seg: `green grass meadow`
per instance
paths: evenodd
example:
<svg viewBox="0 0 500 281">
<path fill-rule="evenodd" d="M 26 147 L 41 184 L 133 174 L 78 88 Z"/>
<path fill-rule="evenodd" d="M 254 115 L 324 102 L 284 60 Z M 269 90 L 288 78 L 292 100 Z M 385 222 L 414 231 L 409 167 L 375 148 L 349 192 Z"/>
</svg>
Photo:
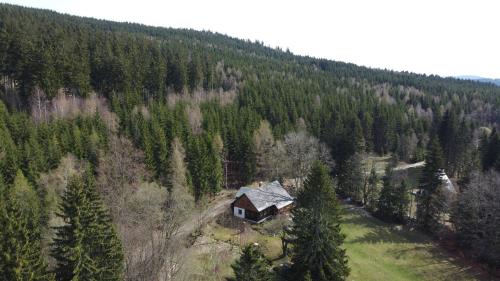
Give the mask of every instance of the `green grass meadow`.
<svg viewBox="0 0 500 281">
<path fill-rule="evenodd" d="M 349 260 L 351 271 L 348 281 L 361 281 L 376 280 L 381 281 L 422 280 L 429 281 L 434 280 L 453 281 L 476 280 L 496 280 L 479 270 L 466 265 L 435 244 L 430 237 L 420 232 L 407 230 L 392 224 L 385 223 L 369 215 L 362 209 L 344 204 L 342 230 L 346 237 L 344 244 Z M 288 260 L 288 258 L 281 258 L 281 239 L 275 235 L 265 235 L 263 229 L 274 228 L 273 224 L 279 224 L 279 219 L 275 221 L 271 220 L 257 226 L 248 225 L 244 235 L 238 235 L 238 229 L 225 227 L 214 222 L 205 229 L 205 235 L 220 243 L 236 246 L 234 254 L 230 254 L 218 265 L 219 275 L 226 277 L 232 277 L 232 272 L 230 265 L 238 255 L 237 246 L 252 243 L 259 243 L 262 247 L 264 253 L 276 266 Z M 203 260 L 206 254 L 197 257 Z"/>
<path fill-rule="evenodd" d="M 347 251 L 351 273 L 348 279 L 353 281 L 374 280 L 384 281 L 389 280 L 452 280 L 456 281 L 467 280 L 495 280 L 480 274 L 475 270 L 464 265 L 433 243 L 429 237 L 416 231 L 405 230 L 383 222 L 367 214 L 363 211 L 349 206 L 345 206 L 342 228 L 346 238 L 344 245 Z"/>
</svg>

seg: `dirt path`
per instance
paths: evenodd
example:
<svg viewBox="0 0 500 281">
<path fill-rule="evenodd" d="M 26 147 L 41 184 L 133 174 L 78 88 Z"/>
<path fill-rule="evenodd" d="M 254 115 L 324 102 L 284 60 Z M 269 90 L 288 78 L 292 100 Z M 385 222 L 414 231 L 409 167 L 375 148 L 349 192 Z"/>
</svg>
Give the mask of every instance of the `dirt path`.
<svg viewBox="0 0 500 281">
<path fill-rule="evenodd" d="M 405 164 L 398 166 L 394 168 L 395 171 L 402 170 L 407 170 L 405 169 L 420 167 L 425 165 L 425 161 L 420 161 L 422 162 L 419 162 L 411 164 Z"/>
<path fill-rule="evenodd" d="M 180 226 L 177 236 L 185 236 L 190 234 L 196 230 L 202 223 L 205 224 L 209 222 L 229 208 L 231 203 L 234 199 L 234 195 L 235 191 L 228 190 L 224 190 L 210 203 L 206 209 L 200 212 L 196 212 Z"/>
</svg>

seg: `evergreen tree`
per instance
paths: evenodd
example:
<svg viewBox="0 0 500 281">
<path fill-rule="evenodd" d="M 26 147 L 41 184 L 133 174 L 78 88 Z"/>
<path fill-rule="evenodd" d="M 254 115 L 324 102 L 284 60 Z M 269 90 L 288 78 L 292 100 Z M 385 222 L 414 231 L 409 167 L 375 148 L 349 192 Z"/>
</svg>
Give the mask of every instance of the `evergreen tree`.
<svg viewBox="0 0 500 281">
<path fill-rule="evenodd" d="M 335 194 L 332 181 L 328 173 L 328 168 L 319 162 L 315 162 L 305 182 L 304 187 L 298 194 L 296 208 L 292 211 L 293 215 L 293 226 L 290 232 L 291 237 L 293 237 L 292 274 L 296 280 L 302 280 L 309 271 L 312 280 L 325 281 L 346 280 L 349 272 L 345 250 L 341 248 L 345 236 L 341 234 L 340 221 L 340 209 Z"/>
<path fill-rule="evenodd" d="M 193 55 L 195 56 L 192 56 L 191 60 L 188 66 L 189 86 L 191 91 L 195 90 L 196 88 L 200 86 L 203 81 L 203 72 L 199 57 L 197 55 Z"/>
<path fill-rule="evenodd" d="M 58 261 L 55 270 L 57 280 L 123 280 L 123 256 L 120 242 L 113 228 L 109 213 L 104 209 L 96 191 L 90 169 L 87 169 L 84 179 L 74 176 L 69 182 L 62 199 L 60 216 L 67 224 L 56 228 L 56 236 L 54 240 L 52 256 Z"/>
<path fill-rule="evenodd" d="M 370 175 L 368 178 L 367 183 L 365 183 L 364 202 L 366 208 L 370 211 L 375 211 L 376 207 L 377 200 L 379 195 L 378 192 L 378 187 L 379 179 L 377 174 L 376 171 L 375 165 L 372 165 L 371 172 L 370 170 Z"/>
<path fill-rule="evenodd" d="M 154 152 L 153 155 L 154 163 L 154 167 L 157 177 L 164 179 L 164 176 L 168 168 L 168 143 L 165 134 L 164 129 L 160 126 L 159 121 L 154 121 L 152 127 L 152 133 L 153 137 L 152 141 L 153 145 L 152 148 Z"/>
<path fill-rule="evenodd" d="M 213 195 L 220 191 L 223 185 L 223 176 L 224 176 L 223 172 L 222 161 L 223 157 L 222 146 L 222 142 L 220 136 L 216 135 L 215 137 L 211 138 L 207 144 L 208 146 L 209 158 L 210 164 L 209 162 L 210 171 L 211 171 L 209 176 L 210 192 Z"/>
<path fill-rule="evenodd" d="M 87 228 L 88 234 L 86 234 L 88 243 L 90 246 L 90 252 L 97 265 L 98 273 L 98 280 L 103 280 L 116 281 L 123 280 L 123 272 L 124 270 L 122 244 L 114 227 L 110 213 L 104 206 L 96 188 L 93 172 L 91 167 L 87 166 L 84 177 L 85 193 L 88 204 L 85 221 L 90 222 Z"/>
<path fill-rule="evenodd" d="M 342 195 L 349 196 L 355 202 L 362 202 L 363 198 L 362 190 L 364 183 L 364 174 L 362 168 L 361 155 L 358 153 L 356 153 L 346 160 L 342 166 L 341 172 L 339 170 L 338 181 L 339 189 Z"/>
<path fill-rule="evenodd" d="M 56 232 L 56 237 L 54 240 L 52 255 L 57 262 L 55 270 L 57 280 L 63 281 L 76 280 L 97 280 L 98 271 L 96 263 L 90 254 L 90 250 L 85 243 L 87 239 L 86 234 L 88 230 L 84 228 L 90 224 L 85 221 L 85 213 L 88 206 L 85 194 L 85 188 L 82 182 L 81 178 L 73 177 L 70 180 L 62 199 L 59 215 L 67 224 L 55 228 Z"/>
<path fill-rule="evenodd" d="M 173 55 L 169 61 L 168 71 L 167 78 L 169 82 L 170 86 L 173 86 L 174 90 L 179 93 L 183 91 L 184 88 L 187 84 L 188 77 L 188 73 L 186 63 L 184 58 L 181 54 L 177 53 L 178 54 Z"/>
<path fill-rule="evenodd" d="M 408 210 L 410 201 L 410 197 L 408 187 L 406 180 L 403 180 L 396 189 L 396 193 L 397 203 L 395 211 L 396 209 L 395 215 L 396 213 L 396 218 L 401 222 L 405 222 L 408 214 Z"/>
<path fill-rule="evenodd" d="M 442 182 L 440 178 L 440 172 L 443 168 L 443 158 L 441 148 L 437 138 L 434 138 L 430 141 L 425 160 L 425 163 L 419 183 L 419 189 L 417 197 L 417 221 L 422 229 L 428 231 L 432 232 L 436 231 L 440 224 L 441 216 L 444 210 L 444 196 L 442 190 Z"/>
<path fill-rule="evenodd" d="M 54 276 L 48 272 L 47 266 L 43 255 L 41 243 L 40 226 L 37 220 L 19 204 L 18 199 L 10 194 L 0 176 L 0 273 L 0 280 L 11 281 L 23 281 L 27 280 L 36 281 L 47 281 L 54 280 Z"/>
<path fill-rule="evenodd" d="M 21 209 L 32 220 L 33 224 L 37 225 L 40 221 L 42 213 L 42 208 L 39 197 L 36 191 L 24 175 L 21 170 L 18 170 L 15 177 L 14 182 L 10 191 L 10 197 L 16 201 L 17 207 Z"/>
<path fill-rule="evenodd" d="M 500 137 L 495 127 L 489 136 L 484 136 L 481 142 L 481 147 L 480 147 L 482 158 L 482 166 L 484 171 L 486 171 L 493 167 L 500 156 Z"/>
<path fill-rule="evenodd" d="M 14 180 L 18 167 L 19 169 L 18 154 L 17 147 L 12 139 L 9 131 L 6 126 L 0 123 L 0 176 L 3 176 L 6 183 L 11 184 Z M 3 105 L 0 101 L 0 106 L 4 106 Z"/>
<path fill-rule="evenodd" d="M 244 247 L 241 257 L 231 266 L 235 275 L 234 281 L 268 281 L 272 280 L 272 275 L 270 272 L 270 263 L 264 256 L 257 245 L 248 245 Z"/>
<path fill-rule="evenodd" d="M 56 168 L 62 156 L 61 146 L 56 136 L 57 135 L 52 135 L 49 140 L 48 142 L 47 153 L 47 160 L 48 168 L 51 169 Z"/>
<path fill-rule="evenodd" d="M 400 223 L 404 223 L 406 219 L 409 201 L 409 197 L 407 189 L 407 185 L 405 181 L 402 181 L 400 185 L 396 186 L 393 182 L 392 169 L 389 168 L 386 172 L 386 174 L 383 179 L 383 187 L 380 193 L 377 206 L 377 214 L 383 219 L 388 221 Z"/>
<path fill-rule="evenodd" d="M 23 152 L 24 152 L 23 170 L 29 180 L 33 183 L 35 183 L 41 171 L 46 170 L 46 163 L 43 151 L 40 146 L 34 135 L 31 135 L 28 141 L 24 144 L 24 148 Z"/>
</svg>

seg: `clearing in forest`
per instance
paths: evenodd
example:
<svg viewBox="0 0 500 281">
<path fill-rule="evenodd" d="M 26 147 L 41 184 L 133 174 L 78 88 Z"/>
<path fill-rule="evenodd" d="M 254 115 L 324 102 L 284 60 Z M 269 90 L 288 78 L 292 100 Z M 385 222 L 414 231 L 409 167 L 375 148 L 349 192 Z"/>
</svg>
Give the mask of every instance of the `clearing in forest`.
<svg viewBox="0 0 500 281">
<path fill-rule="evenodd" d="M 480 270 L 465 264 L 435 244 L 430 237 L 417 231 L 410 231 L 396 225 L 383 222 L 365 212 L 362 208 L 344 205 L 344 211 L 342 229 L 346 236 L 344 246 L 347 251 L 351 273 L 348 280 L 447 280 L 459 281 L 470 280 L 495 280 Z M 191 260 L 196 272 L 191 276 L 191 280 L 197 280 L 194 276 L 203 276 L 201 280 L 221 280 L 232 275 L 230 265 L 238 256 L 240 245 L 251 243 L 259 243 L 263 248 L 264 253 L 276 267 L 289 259 L 281 257 L 281 243 L 279 233 L 283 226 L 290 222 L 290 216 L 282 215 L 258 225 L 252 225 L 233 218 L 232 213 L 228 212 L 220 215 L 205 227 L 202 234 L 194 244 Z"/>
</svg>

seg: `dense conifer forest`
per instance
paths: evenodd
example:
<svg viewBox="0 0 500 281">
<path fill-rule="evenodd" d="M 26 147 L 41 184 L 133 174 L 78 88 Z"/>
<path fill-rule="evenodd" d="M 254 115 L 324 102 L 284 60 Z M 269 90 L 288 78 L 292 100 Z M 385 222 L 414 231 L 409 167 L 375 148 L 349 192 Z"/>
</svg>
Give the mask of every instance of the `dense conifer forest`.
<svg viewBox="0 0 500 281">
<path fill-rule="evenodd" d="M 147 258 L 159 258 L 152 254 L 139 257 L 132 253 L 128 229 L 140 226 L 141 218 L 133 214 L 146 214 L 164 238 L 163 252 L 174 252 L 168 244 L 188 211 L 187 206 L 201 206 L 225 188 L 234 188 L 257 180 L 296 179 L 300 201 L 308 202 L 308 192 L 323 192 L 332 198 L 329 188 L 335 187 L 337 195 L 362 205 L 379 217 L 392 222 L 408 223 L 408 183 L 392 180 L 390 169 L 384 177 L 382 190 L 377 190 L 377 175 L 363 169 L 361 161 L 368 155 L 392 155 L 394 162 L 426 162 L 417 190 L 417 209 L 415 222 L 423 231 L 437 235 L 443 229 L 443 213 L 451 213 L 449 223 L 461 246 L 471 252 L 471 256 L 493 268 L 500 266 L 500 210 L 499 206 L 500 164 L 500 87 L 492 84 L 362 67 L 347 63 L 294 55 L 288 51 L 270 48 L 259 42 L 246 41 L 211 32 L 153 27 L 130 23 L 120 23 L 60 14 L 50 11 L 0 4 L 0 270 L 5 280 L 150 280 L 146 276 L 175 276 L 175 265 L 165 272 L 169 259 L 162 260 L 160 265 L 145 262 Z M 460 187 L 457 201 L 449 206 L 442 203 L 437 173 L 443 169 Z M 322 276 L 324 269 L 312 266 L 302 273 L 312 280 L 340 280 L 350 272 L 340 250 L 342 270 Z M 297 261 L 309 254 L 297 242 L 294 248 L 303 250 L 294 256 Z M 133 213 L 146 198 L 151 209 Z M 296 226 L 295 231 L 308 239 L 307 227 Z M 259 256 L 254 249 L 246 248 L 243 254 Z M 336 230 L 338 226 L 327 218 L 328 227 Z M 332 220 L 338 219 L 338 211 L 332 212 Z M 311 184 L 321 182 L 319 191 Z M 245 268 L 241 261 L 234 268 Z"/>
</svg>

